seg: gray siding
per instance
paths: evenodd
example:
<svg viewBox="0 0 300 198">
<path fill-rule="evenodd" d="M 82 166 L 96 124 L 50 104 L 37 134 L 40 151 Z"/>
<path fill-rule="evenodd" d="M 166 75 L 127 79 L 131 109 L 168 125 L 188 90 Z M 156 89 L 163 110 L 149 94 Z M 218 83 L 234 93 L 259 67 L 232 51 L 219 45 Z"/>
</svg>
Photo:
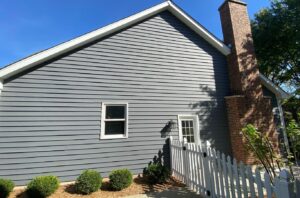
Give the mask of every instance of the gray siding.
<svg viewBox="0 0 300 198">
<path fill-rule="evenodd" d="M 62 181 L 74 180 L 83 169 L 97 169 L 105 176 L 113 169 L 123 167 L 129 168 L 135 173 L 141 173 L 143 168 L 156 156 L 160 156 L 159 152 L 167 152 L 166 138 L 170 135 L 178 137 L 178 127 L 169 132 L 163 130 L 167 122 L 171 120 L 177 122 L 177 114 L 198 114 L 200 119 L 200 132 L 202 140 L 210 140 L 214 146 L 226 153 L 230 152 L 224 97 L 229 92 L 226 61 L 223 55 L 189 29 L 168 12 L 164 12 L 158 15 L 108 37 L 34 68 L 5 82 L 4 89 L 0 97 L 0 177 L 13 179 L 18 184 L 24 184 L 33 177 L 38 175 L 53 174 L 59 176 Z M 100 127 L 101 103 L 106 101 L 124 101 L 129 103 L 129 139 L 99 140 Z"/>
</svg>

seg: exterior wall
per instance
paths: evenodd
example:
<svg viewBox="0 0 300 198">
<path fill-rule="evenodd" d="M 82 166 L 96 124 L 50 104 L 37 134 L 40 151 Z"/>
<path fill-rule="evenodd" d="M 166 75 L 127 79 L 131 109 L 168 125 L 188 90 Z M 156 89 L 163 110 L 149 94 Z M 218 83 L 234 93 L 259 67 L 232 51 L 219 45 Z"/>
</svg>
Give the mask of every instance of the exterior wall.
<svg viewBox="0 0 300 198">
<path fill-rule="evenodd" d="M 74 180 L 83 169 L 97 169 L 105 176 L 113 169 L 124 167 L 132 170 L 135 174 L 141 173 L 143 168 L 155 157 L 160 157 L 162 152 L 167 152 L 166 138 L 171 135 L 178 139 L 178 128 L 174 127 L 171 131 L 165 128 L 168 121 L 173 120 L 177 124 L 177 114 L 198 114 L 200 121 L 200 132 L 202 140 L 210 140 L 214 147 L 230 154 L 230 145 L 227 127 L 227 121 L 224 98 L 229 92 L 226 58 L 209 44 L 189 29 L 168 12 L 164 12 L 158 15 L 83 48 L 46 63 L 27 72 L 6 81 L 3 91 L 0 97 L 0 177 L 13 179 L 19 186 L 25 184 L 33 177 L 39 175 L 53 174 L 59 176 L 62 181 Z M 128 139 L 100 140 L 101 102 L 116 101 L 128 102 L 129 108 Z"/>
</svg>

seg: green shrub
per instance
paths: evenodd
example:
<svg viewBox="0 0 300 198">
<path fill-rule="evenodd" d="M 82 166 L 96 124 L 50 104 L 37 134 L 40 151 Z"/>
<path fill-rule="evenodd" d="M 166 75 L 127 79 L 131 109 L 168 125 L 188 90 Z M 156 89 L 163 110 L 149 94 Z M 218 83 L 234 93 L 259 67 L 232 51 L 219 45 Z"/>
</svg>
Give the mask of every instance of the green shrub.
<svg viewBox="0 0 300 198">
<path fill-rule="evenodd" d="M 144 169 L 144 175 L 148 180 L 151 184 L 162 183 L 164 183 L 170 176 L 170 172 L 167 167 L 166 167 L 159 163 L 155 163 L 153 164 L 149 164 L 147 168 Z"/>
<path fill-rule="evenodd" d="M 44 198 L 49 196 L 55 192 L 58 189 L 59 185 L 59 181 L 57 177 L 49 175 L 50 176 L 40 176 L 33 179 L 27 186 L 27 195 L 28 193 L 29 197 L 40 198 Z"/>
<path fill-rule="evenodd" d="M 11 180 L 5 179 L 0 179 L 0 198 L 7 198 L 9 196 L 10 192 L 12 192 L 15 185 L 14 184 Z"/>
<path fill-rule="evenodd" d="M 118 169 L 120 170 L 115 170 L 110 173 L 109 177 L 110 181 L 110 185 L 113 190 L 121 190 L 128 187 L 132 184 L 133 178 L 133 176 L 131 172 L 127 169 Z"/>
<path fill-rule="evenodd" d="M 91 193 L 96 191 L 99 190 L 102 184 L 102 178 L 100 173 L 94 170 L 86 170 L 81 173 L 81 174 L 77 179 L 75 185 L 75 189 L 77 193 L 84 194 L 91 194 Z"/>
</svg>

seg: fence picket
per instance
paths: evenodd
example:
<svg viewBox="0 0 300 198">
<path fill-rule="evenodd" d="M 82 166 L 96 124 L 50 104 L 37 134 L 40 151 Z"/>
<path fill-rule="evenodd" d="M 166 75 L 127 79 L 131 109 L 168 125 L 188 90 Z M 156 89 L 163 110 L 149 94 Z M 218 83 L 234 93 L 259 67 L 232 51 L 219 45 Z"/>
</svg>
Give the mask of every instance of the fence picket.
<svg viewBox="0 0 300 198">
<path fill-rule="evenodd" d="M 192 161 L 191 165 L 192 181 L 192 185 L 193 183 L 192 188 L 195 192 L 196 190 L 196 176 L 195 172 L 196 172 L 195 168 L 196 170 L 195 165 L 195 155 L 194 144 L 192 144 L 190 145 L 191 153 L 191 163 Z"/>
<path fill-rule="evenodd" d="M 191 165 L 190 160 L 190 155 L 189 148 L 189 144 L 184 145 L 186 146 L 186 151 L 185 149 L 186 157 L 186 161 L 185 159 L 187 173 L 186 176 L 187 174 L 188 186 L 191 187 L 192 185 L 191 178 L 190 163 Z"/>
<path fill-rule="evenodd" d="M 171 158 L 172 159 L 171 164 L 171 170 L 174 177 L 176 177 L 175 173 L 177 169 L 175 162 L 176 158 L 177 159 L 175 155 L 176 151 L 176 149 L 174 147 L 174 140 L 171 140 L 170 143 L 170 154 L 172 155 Z"/>
<path fill-rule="evenodd" d="M 205 179 L 204 170 L 205 172 L 203 161 L 202 148 L 199 144 L 197 147 L 198 147 L 199 155 L 198 154 L 200 167 L 201 168 L 200 170 L 201 176 L 200 180 L 201 186 L 201 191 L 203 195 L 205 192 Z"/>
<path fill-rule="evenodd" d="M 198 158 L 197 145 L 195 144 L 193 145 L 194 149 L 195 165 L 195 176 L 196 182 L 195 180 L 196 184 L 196 192 L 199 193 L 200 193 L 200 189 L 199 176 L 200 171 L 199 170 L 199 163 Z"/>
<path fill-rule="evenodd" d="M 171 146 L 172 150 L 171 148 L 172 152 L 171 153 L 173 154 L 172 163 L 173 163 L 172 166 L 172 171 L 174 176 L 177 177 L 178 177 L 178 174 L 177 173 L 179 169 L 178 168 L 178 161 L 180 160 L 177 155 L 177 150 L 176 143 L 175 141 L 171 141 L 172 146 L 171 144 Z"/>
<path fill-rule="evenodd" d="M 217 161 L 219 169 L 220 186 L 220 188 L 221 193 L 220 197 L 225 197 L 224 186 L 223 178 L 223 174 L 221 162 L 221 156 L 219 151 L 217 151 Z"/>
<path fill-rule="evenodd" d="M 211 193 L 212 191 L 211 185 L 210 170 L 209 165 L 209 161 L 207 157 L 208 157 L 208 149 L 207 147 L 203 147 L 205 148 L 201 148 L 203 149 L 203 154 L 202 152 L 203 157 L 204 171 L 205 169 L 204 173 L 205 177 L 205 181 L 206 189 L 205 187 L 206 193 L 207 195 Z"/>
<path fill-rule="evenodd" d="M 229 184 L 231 191 L 231 197 L 234 198 L 235 198 L 235 192 L 234 179 L 232 171 L 231 158 L 230 156 L 227 156 L 227 164 L 228 172 L 229 180 L 230 184 Z"/>
<path fill-rule="evenodd" d="M 184 149 L 181 149 L 181 153 L 180 151 L 182 158 L 182 163 L 181 163 L 184 180 L 184 183 L 188 185 L 188 173 L 186 164 L 187 162 L 186 151 L 185 153 Z M 182 143 L 182 148 L 186 148 L 186 145 L 184 140 Z"/>
<path fill-rule="evenodd" d="M 254 181 L 253 174 L 252 170 L 250 166 L 247 166 L 246 170 L 247 172 L 248 182 L 249 180 L 250 192 L 251 198 L 255 198 L 256 196 L 254 185 Z"/>
<path fill-rule="evenodd" d="M 197 169 L 197 179 L 198 189 L 197 193 L 201 193 L 201 171 L 200 160 L 199 156 L 200 154 L 198 145 L 195 145 L 196 149 L 195 147 L 196 151 L 196 155 Z"/>
<path fill-rule="evenodd" d="M 269 174 L 266 172 L 264 174 L 264 181 L 265 179 L 264 183 L 266 190 L 267 194 L 267 198 L 272 198 L 272 195 L 271 182 Z"/>
<path fill-rule="evenodd" d="M 206 157 L 208 162 L 209 170 L 210 170 L 208 174 L 210 179 L 210 185 L 211 187 L 210 190 L 211 188 L 210 192 L 213 197 L 215 196 L 215 187 L 214 172 L 212 160 L 212 152 L 210 146 L 207 150 L 207 157 Z"/>
<path fill-rule="evenodd" d="M 173 168 L 172 167 L 174 163 L 173 162 L 173 156 L 172 156 L 174 151 L 173 151 L 171 147 L 172 147 L 172 139 L 174 138 L 170 137 L 169 139 L 169 143 L 170 155 L 170 162 L 171 162 L 170 166 L 171 174 L 173 174 Z"/>
<path fill-rule="evenodd" d="M 226 162 L 226 158 L 224 153 L 222 153 L 222 161 L 223 169 L 223 173 L 225 184 L 226 196 L 224 197 L 230 197 L 229 187 L 228 182 L 228 178 L 227 169 Z"/>
<path fill-rule="evenodd" d="M 177 162 L 177 166 L 178 166 L 180 171 L 179 173 L 183 181 L 184 181 L 185 178 L 184 177 L 185 172 L 184 174 L 183 161 L 183 153 L 182 148 L 180 144 L 180 142 L 178 142 L 178 146 L 179 146 L 181 147 L 177 147 L 177 154 L 179 158 L 180 161 Z"/>
<path fill-rule="evenodd" d="M 189 171 L 190 187 L 191 190 L 193 190 L 193 174 L 192 165 L 193 167 L 192 162 L 192 155 L 191 148 L 191 144 L 188 144 L 188 148 L 187 151 L 188 155 L 188 159 L 189 167 L 188 165 Z"/>
<path fill-rule="evenodd" d="M 188 165 L 187 163 L 188 167 L 188 169 L 189 175 L 188 173 L 189 182 L 189 186 L 191 190 L 193 190 L 193 186 L 192 175 L 192 167 L 191 169 L 192 165 L 191 150 L 191 144 L 187 144 L 187 148 L 186 150 L 188 161 Z"/>
<path fill-rule="evenodd" d="M 212 149 L 212 155 L 213 167 L 215 179 L 215 195 L 216 197 L 220 197 L 220 193 L 219 178 L 219 168 L 217 163 L 217 159 L 216 150 L 214 149 Z"/>
<path fill-rule="evenodd" d="M 240 166 L 240 171 L 242 182 L 242 184 L 243 194 L 245 198 L 248 198 L 248 194 L 247 185 L 245 174 L 245 168 L 243 163 L 241 161 L 239 168 Z"/>
<path fill-rule="evenodd" d="M 238 198 L 242 197 L 240 183 L 240 179 L 238 169 L 237 163 L 236 159 L 233 159 L 233 170 L 236 183 L 237 196 Z"/>
<path fill-rule="evenodd" d="M 184 176 L 185 172 L 184 174 L 183 161 L 183 155 L 182 146 L 180 142 L 178 142 L 177 153 L 179 161 L 178 160 L 177 165 L 179 169 L 180 178 L 181 177 L 184 182 L 185 180 Z"/>
<path fill-rule="evenodd" d="M 256 168 L 255 173 L 255 180 L 257 185 L 258 197 L 258 198 L 262 198 L 264 197 L 263 192 L 263 187 L 261 177 L 260 172 L 258 168 Z"/>
<path fill-rule="evenodd" d="M 190 170 L 191 186 L 191 190 L 194 190 L 195 186 L 194 179 L 194 168 L 193 155 L 192 144 L 189 145 L 190 161 Z"/>
<path fill-rule="evenodd" d="M 194 168 L 195 184 L 195 191 L 197 192 L 199 191 L 198 184 L 199 186 L 198 181 L 198 168 L 197 157 L 198 153 L 197 152 L 196 146 L 194 143 L 193 145 L 194 161 Z"/>
</svg>

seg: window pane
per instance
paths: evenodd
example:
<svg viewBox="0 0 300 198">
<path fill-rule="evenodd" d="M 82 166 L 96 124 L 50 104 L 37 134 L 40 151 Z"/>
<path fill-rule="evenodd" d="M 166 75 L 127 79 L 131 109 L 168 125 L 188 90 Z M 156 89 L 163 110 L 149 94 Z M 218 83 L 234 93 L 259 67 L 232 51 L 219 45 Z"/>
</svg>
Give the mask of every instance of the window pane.
<svg viewBox="0 0 300 198">
<path fill-rule="evenodd" d="M 183 135 L 186 135 L 186 128 L 182 128 L 182 131 Z"/>
<path fill-rule="evenodd" d="M 194 136 L 191 136 L 191 143 L 192 143 L 196 142 L 194 140 Z"/>
<path fill-rule="evenodd" d="M 125 134 L 125 130 L 124 125 L 125 127 L 125 121 L 105 121 L 105 135 L 110 135 L 123 134 L 121 135 Z"/>
<path fill-rule="evenodd" d="M 187 142 L 190 143 L 191 141 L 191 137 L 189 136 L 187 136 Z"/>
<path fill-rule="evenodd" d="M 184 129 L 185 125 L 185 121 L 182 121 L 182 126 Z"/>
<path fill-rule="evenodd" d="M 183 120 L 181 121 L 182 125 L 181 127 L 182 131 L 182 135 L 183 139 L 186 138 L 187 142 L 190 143 L 195 143 L 194 130 L 194 125 L 193 120 Z"/>
<path fill-rule="evenodd" d="M 190 128 L 190 135 L 194 135 L 194 133 L 193 128 Z"/>
<path fill-rule="evenodd" d="M 121 119 L 125 118 L 125 106 L 106 106 L 106 119 L 118 119 L 122 118 Z"/>
</svg>

